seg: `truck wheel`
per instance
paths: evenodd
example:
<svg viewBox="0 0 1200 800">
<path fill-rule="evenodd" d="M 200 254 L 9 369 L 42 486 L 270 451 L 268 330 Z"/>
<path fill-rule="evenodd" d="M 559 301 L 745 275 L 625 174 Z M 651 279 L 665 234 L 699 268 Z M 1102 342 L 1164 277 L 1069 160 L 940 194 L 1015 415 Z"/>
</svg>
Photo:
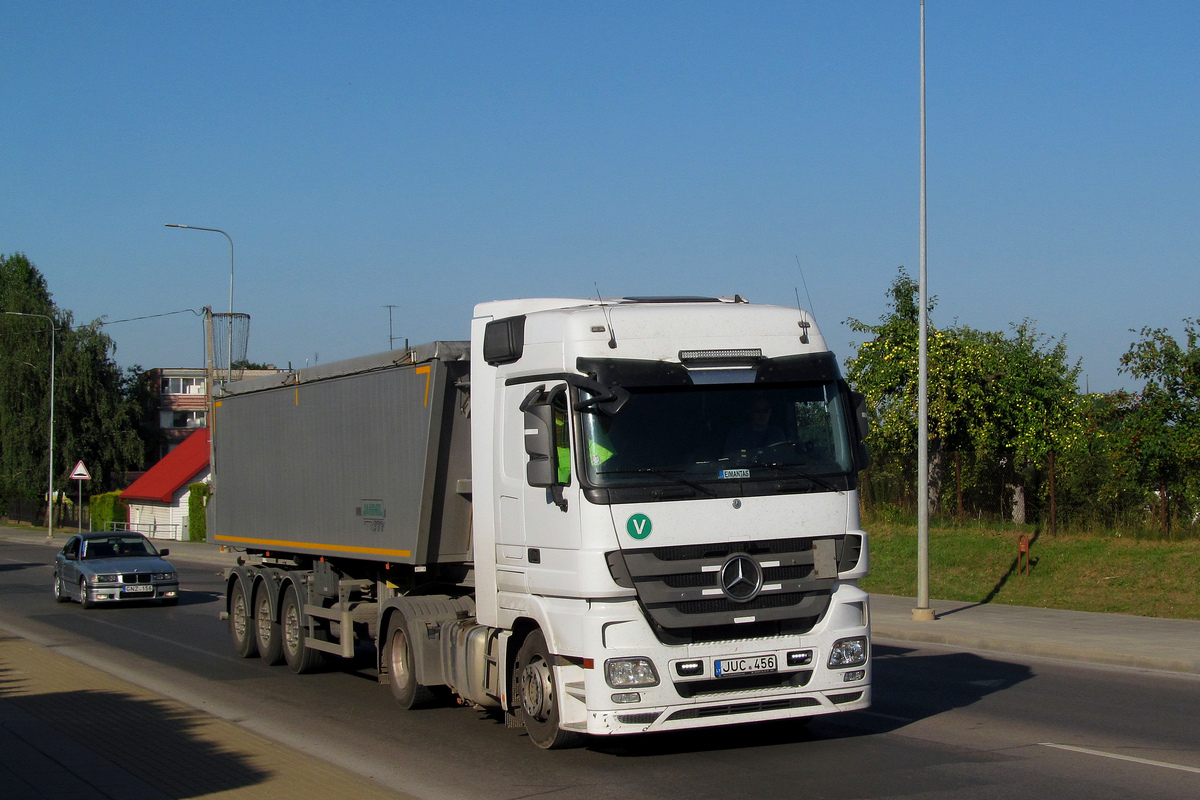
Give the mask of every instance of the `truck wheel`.
<svg viewBox="0 0 1200 800">
<path fill-rule="evenodd" d="M 514 695 L 517 705 L 517 712 L 531 740 L 541 749 L 558 749 L 574 744 L 580 739 L 578 734 L 560 729 L 560 705 L 555 686 L 555 674 L 553 665 L 543 633 L 536 629 L 526 637 L 519 650 L 514 670 Z"/>
<path fill-rule="evenodd" d="M 260 656 L 269 666 L 274 666 L 283 662 L 283 651 L 282 636 L 279 623 L 272 620 L 272 608 L 270 592 L 264 587 L 260 586 L 255 592 L 254 605 L 255 628 L 257 639 L 257 645 Z"/>
<path fill-rule="evenodd" d="M 323 662 L 322 652 L 308 648 L 306 644 L 308 636 L 306 619 L 294 586 L 288 586 L 284 596 L 281 613 L 282 651 L 289 668 L 295 674 L 304 674 L 314 672 Z"/>
<path fill-rule="evenodd" d="M 235 579 L 230 589 L 229 628 L 235 651 L 241 658 L 252 658 L 258 653 L 253 629 L 253 620 L 243 584 L 240 579 Z"/>
<path fill-rule="evenodd" d="M 413 709 L 429 705 L 435 700 L 435 695 L 429 687 L 419 684 L 416 679 L 415 662 L 411 641 L 401 614 L 396 613 L 391 616 L 385 641 L 384 660 L 388 670 L 389 684 L 393 696 L 400 708 Z"/>
</svg>

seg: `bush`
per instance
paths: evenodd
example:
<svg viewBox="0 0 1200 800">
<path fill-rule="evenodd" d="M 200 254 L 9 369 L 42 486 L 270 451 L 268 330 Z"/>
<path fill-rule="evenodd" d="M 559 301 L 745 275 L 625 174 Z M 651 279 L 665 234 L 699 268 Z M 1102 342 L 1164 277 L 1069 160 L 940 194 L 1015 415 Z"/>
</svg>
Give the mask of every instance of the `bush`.
<svg viewBox="0 0 1200 800">
<path fill-rule="evenodd" d="M 90 521 L 90 526 L 92 530 L 104 531 L 108 522 L 117 522 L 124 523 L 128 521 L 128 510 L 126 502 L 120 498 L 121 492 L 111 492 L 89 497 Z"/>
<path fill-rule="evenodd" d="M 206 505 L 211 492 L 209 484 L 204 483 L 194 483 L 189 485 L 188 513 L 189 517 L 189 540 L 196 542 L 205 542 L 207 538 L 206 517 Z"/>
</svg>

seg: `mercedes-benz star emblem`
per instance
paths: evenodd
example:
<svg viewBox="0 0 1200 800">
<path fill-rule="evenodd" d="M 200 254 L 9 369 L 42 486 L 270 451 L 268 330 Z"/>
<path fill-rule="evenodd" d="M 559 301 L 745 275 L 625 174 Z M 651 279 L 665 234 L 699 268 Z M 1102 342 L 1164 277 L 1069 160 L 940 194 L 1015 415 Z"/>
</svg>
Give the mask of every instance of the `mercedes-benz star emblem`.
<svg viewBox="0 0 1200 800">
<path fill-rule="evenodd" d="M 725 595 L 730 599 L 736 602 L 747 602 L 753 599 L 761 590 L 763 583 L 762 569 L 754 559 L 746 555 L 737 554 L 728 559 L 720 571 L 720 586 Z"/>
</svg>

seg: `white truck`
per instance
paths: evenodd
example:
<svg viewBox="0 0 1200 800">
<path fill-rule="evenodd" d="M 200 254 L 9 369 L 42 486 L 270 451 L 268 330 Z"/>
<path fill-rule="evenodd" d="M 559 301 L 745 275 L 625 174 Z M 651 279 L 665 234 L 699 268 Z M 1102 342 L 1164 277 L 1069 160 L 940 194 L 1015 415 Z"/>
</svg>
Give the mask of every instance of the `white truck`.
<svg viewBox="0 0 1200 800">
<path fill-rule="evenodd" d="M 867 463 L 865 413 L 809 315 L 799 309 L 751 304 L 735 298 L 522 299 L 476 305 L 469 342 L 441 342 L 227 385 L 214 399 L 214 484 L 209 506 L 209 540 L 247 553 L 227 572 L 226 617 L 237 652 L 307 673 L 329 654 L 350 657 L 374 644 L 380 678 L 403 708 L 412 708 L 455 695 L 465 704 L 495 710 L 542 748 L 560 747 L 583 735 L 614 735 L 801 717 L 867 708 L 870 702 L 869 602 L 857 582 L 868 570 L 867 535 L 860 529 L 857 476 Z"/>
</svg>

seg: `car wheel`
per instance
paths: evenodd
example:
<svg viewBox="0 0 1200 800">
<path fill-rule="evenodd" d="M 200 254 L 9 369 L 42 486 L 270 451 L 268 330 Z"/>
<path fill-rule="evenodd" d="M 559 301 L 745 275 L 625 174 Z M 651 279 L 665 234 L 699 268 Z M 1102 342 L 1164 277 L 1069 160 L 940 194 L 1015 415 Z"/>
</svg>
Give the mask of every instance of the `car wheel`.
<svg viewBox="0 0 1200 800">
<path fill-rule="evenodd" d="M 241 579 L 235 579 L 230 590 L 229 619 L 229 628 L 235 651 L 241 658 L 249 658 L 257 655 L 257 647 L 253 630 L 254 622 L 250 612 L 249 605 Z"/>
<path fill-rule="evenodd" d="M 254 606 L 255 626 L 258 648 L 260 656 L 268 665 L 273 666 L 283 663 L 283 651 L 282 636 L 279 623 L 272 620 L 272 607 L 270 593 L 266 587 L 260 586 L 255 593 Z"/>
<path fill-rule="evenodd" d="M 84 609 L 91 609 L 96 603 L 88 597 L 87 583 L 85 578 L 81 578 L 79 586 L 80 602 Z"/>
<path fill-rule="evenodd" d="M 542 632 L 536 629 L 526 637 L 518 653 L 514 671 L 514 697 L 516 701 L 518 718 L 522 721 L 531 741 L 543 749 L 558 749 L 576 744 L 580 738 L 577 733 L 563 730 L 559 727 L 560 717 L 560 703 L 555 686 L 555 669 Z"/>
<path fill-rule="evenodd" d="M 281 612 L 282 649 L 289 669 L 296 674 L 305 674 L 315 671 L 323 662 L 323 653 L 307 647 L 307 623 L 294 586 L 288 586 L 284 596 Z"/>
<path fill-rule="evenodd" d="M 55 574 L 54 581 L 54 594 L 56 602 L 61 603 L 68 602 L 70 598 L 64 593 L 62 579 L 58 574 Z"/>
<path fill-rule="evenodd" d="M 430 705 L 435 699 L 435 694 L 430 688 L 417 682 L 413 649 L 402 615 L 397 613 L 390 618 L 383 657 L 388 670 L 389 686 L 394 699 L 401 708 L 412 709 Z"/>
</svg>

